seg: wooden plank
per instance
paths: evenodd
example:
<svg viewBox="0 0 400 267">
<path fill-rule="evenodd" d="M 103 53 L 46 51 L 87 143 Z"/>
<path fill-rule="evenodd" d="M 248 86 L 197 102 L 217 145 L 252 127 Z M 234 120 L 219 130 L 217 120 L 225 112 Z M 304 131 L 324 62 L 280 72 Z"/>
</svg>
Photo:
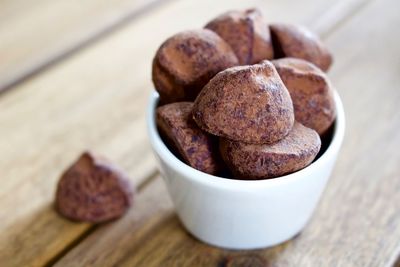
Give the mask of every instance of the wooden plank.
<svg viewBox="0 0 400 267">
<path fill-rule="evenodd" d="M 144 111 L 151 85 L 149 74 L 151 59 L 156 49 L 166 37 L 182 29 L 198 27 L 217 14 L 226 10 L 226 2 L 215 2 L 208 0 L 197 4 L 194 9 L 192 1 L 173 2 L 158 9 L 150 15 L 116 32 L 93 46 L 83 50 L 43 73 L 20 85 L 0 98 L 0 127 L 1 131 L 0 150 L 0 167 L 3 179 L 0 191 L 0 221 L 0 261 L 8 266 L 38 266 L 55 259 L 90 230 L 92 225 L 71 223 L 57 216 L 51 206 L 56 182 L 61 171 L 85 149 L 90 148 L 107 156 L 127 170 L 134 183 L 141 184 L 156 168 L 146 139 Z M 323 17 L 323 12 L 335 1 L 325 2 L 310 0 L 305 4 L 286 1 L 275 3 L 255 0 L 248 2 L 238 0 L 229 2 L 230 8 L 240 8 L 259 5 L 270 20 L 306 22 L 312 16 Z M 180 13 L 180 20 L 170 19 Z M 300 9 L 304 12 L 294 12 Z"/>
<path fill-rule="evenodd" d="M 59 173 L 60 167 L 65 166 L 85 148 L 94 147 L 112 158 L 124 161 L 123 167 L 128 168 L 136 165 L 136 159 L 141 164 L 141 159 L 146 158 L 142 152 L 150 152 L 145 141 L 144 112 L 147 96 L 152 86 L 149 75 L 151 59 L 157 47 L 168 35 L 185 28 L 192 28 L 203 24 L 209 18 L 225 10 L 225 4 L 220 4 L 210 13 L 207 2 L 198 6 L 194 15 L 183 12 L 192 5 L 186 1 L 162 8 L 152 16 L 119 32 L 90 49 L 85 50 L 40 76 L 19 86 L 0 99 L 0 125 L 2 132 L 1 150 L 6 152 L 0 158 L 0 163 L 7 176 L 16 178 L 7 180 L 0 190 L 0 197 L 13 191 L 12 189 L 28 178 L 36 182 L 44 176 L 55 176 Z M 267 17 L 290 21 L 290 16 L 285 12 L 292 3 L 283 1 L 280 5 L 261 2 L 242 3 L 239 1 L 231 3 L 231 8 L 251 5 L 263 7 Z M 312 14 L 327 8 L 325 3 L 320 6 L 309 3 L 310 10 L 292 13 L 292 20 L 301 21 L 300 13 L 305 18 Z M 182 14 L 182 20 L 169 20 L 176 13 Z M 141 36 L 140 42 L 132 42 L 131 38 Z M 125 145 L 126 139 L 121 137 L 132 137 L 131 143 Z M 129 153 L 136 150 L 131 157 L 125 157 Z M 153 27 L 163 22 L 164 27 Z M 139 159 L 134 156 L 139 155 Z"/>
<path fill-rule="evenodd" d="M 45 67 L 56 62 L 64 57 L 89 43 L 115 28 L 138 16 L 161 0 L 138 0 L 130 1 L 126 0 L 108 1 L 103 0 L 99 1 L 92 0 L 80 2 L 41 0 L 35 1 L 34 5 L 27 6 L 27 3 L 21 0 L 5 0 L 1 2 L 0 17 L 2 24 L 0 31 L 0 92 L 6 89 L 41 70 Z M 305 2 L 310 20 L 305 22 L 320 28 L 326 26 L 315 24 L 313 18 L 330 6 L 331 1 L 326 1 L 317 5 L 310 5 L 311 1 Z M 350 6 L 342 0 L 343 5 L 339 5 L 329 13 L 333 20 L 338 19 L 337 14 L 343 14 L 342 8 L 346 9 Z M 270 12 L 283 10 L 282 6 L 289 10 L 291 5 L 287 0 L 282 3 L 269 5 Z M 287 13 L 296 20 L 297 15 L 287 11 L 286 14 L 281 14 L 282 20 L 288 19 Z M 350 3 L 361 3 L 365 1 L 354 1 Z M 193 5 L 191 1 L 189 8 Z"/>
<path fill-rule="evenodd" d="M 0 92 L 26 77 L 35 73 L 45 66 L 56 61 L 79 48 L 127 21 L 136 17 L 148 9 L 160 2 L 160 0 L 136 0 L 130 1 L 126 0 L 108 1 L 104 0 L 70 1 L 62 1 L 42 0 L 31 2 L 16 0 L 5 0 L 1 1 L 0 16 L 1 23 L 0 32 Z"/>
<path fill-rule="evenodd" d="M 250 266 L 393 266 L 400 253 L 400 204 L 399 155 L 400 139 L 398 133 L 400 126 L 398 104 L 400 100 L 400 93 L 395 85 L 399 83 L 399 64 L 400 56 L 397 52 L 400 42 L 400 36 L 393 33 L 400 21 L 394 0 L 387 0 L 379 2 L 374 2 L 335 31 L 326 40 L 333 49 L 336 56 L 336 63 L 331 74 L 334 83 L 339 90 L 344 102 L 347 118 L 347 132 L 345 142 L 336 169 L 313 219 L 303 232 L 293 240 L 281 245 L 270 249 L 241 252 L 224 250 L 208 246 L 195 240 L 183 230 L 176 217 L 170 215 L 170 211 L 166 210 L 165 217 L 157 216 L 159 221 L 144 235 L 138 238 L 133 234 L 124 240 L 123 251 L 110 247 L 108 241 L 100 245 L 97 241 L 106 235 L 106 232 L 95 232 L 59 261 L 57 266 L 70 266 L 81 262 L 90 263 L 105 252 L 109 256 L 98 263 L 105 266 L 113 265 L 124 266 L 225 266 L 228 262 L 232 264 L 246 263 Z M 385 19 L 371 21 L 374 15 Z M 385 49 L 381 48 L 384 39 Z M 119 236 L 114 229 L 113 235 Z"/>
<path fill-rule="evenodd" d="M 41 202 L 41 195 L 48 195 L 53 192 L 53 187 L 46 183 L 40 183 L 45 176 L 53 183 L 62 168 L 66 166 L 85 148 L 95 148 L 117 161 L 134 176 L 145 176 L 155 170 L 154 164 L 150 162 L 150 151 L 146 140 L 144 113 L 147 97 L 152 86 L 149 75 L 151 59 L 155 51 L 164 38 L 177 31 L 202 25 L 209 18 L 225 10 L 225 4 L 220 3 L 210 15 L 208 7 L 211 2 L 199 5 L 194 15 L 182 12 L 192 6 L 185 1 L 164 7 L 139 23 L 135 23 L 128 28 L 124 29 L 90 49 L 84 50 L 40 76 L 20 85 L 0 99 L 0 125 L 2 137 L 0 147 L 3 152 L 0 156 L 0 164 L 4 176 L 14 178 L 6 180 L 0 189 L 0 199 L 4 200 L 6 195 L 14 195 L 16 190 L 27 190 L 21 195 L 27 195 L 31 185 L 36 187 L 35 200 Z M 265 11 L 268 17 L 278 16 L 277 5 L 271 10 L 265 2 Z M 250 4 L 238 1 L 230 3 L 232 7 L 243 7 Z M 182 14 L 182 20 L 170 20 L 172 16 L 177 13 Z M 289 2 L 282 2 L 282 11 L 289 6 Z M 137 36 L 141 36 L 140 42 L 131 41 Z M 253 5 L 263 5 L 254 0 Z M 317 5 L 310 5 L 313 12 Z M 164 27 L 154 27 L 163 23 Z M 307 16 L 307 12 L 302 13 Z"/>
<path fill-rule="evenodd" d="M 139 248 L 144 241 L 151 235 L 154 229 L 161 228 L 164 223 L 175 217 L 172 207 L 172 203 L 167 195 L 166 189 L 163 182 L 158 176 L 150 185 L 146 187 L 138 195 L 134 204 L 134 208 L 130 209 L 124 217 L 117 221 L 107 224 L 96 229 L 96 232 L 101 233 L 101 237 L 90 235 L 81 250 L 77 257 L 83 257 L 87 250 L 96 255 L 96 257 L 87 257 L 78 263 L 79 266 L 119 266 L 120 259 L 129 256 L 134 250 Z M 74 258 L 66 258 L 62 263 L 68 266 L 76 266 L 77 263 Z M 113 244 L 113 254 L 108 251 L 104 251 L 104 244 Z M 133 247 L 132 240 L 138 240 Z M 133 251 L 125 250 L 129 246 Z"/>
</svg>

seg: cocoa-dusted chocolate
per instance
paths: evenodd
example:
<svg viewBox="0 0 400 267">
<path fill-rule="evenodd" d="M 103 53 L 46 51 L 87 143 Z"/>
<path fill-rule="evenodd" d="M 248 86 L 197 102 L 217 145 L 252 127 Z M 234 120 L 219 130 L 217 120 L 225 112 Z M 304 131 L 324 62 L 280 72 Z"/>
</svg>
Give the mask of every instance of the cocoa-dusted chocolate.
<svg viewBox="0 0 400 267">
<path fill-rule="evenodd" d="M 305 126 L 314 129 L 322 136 L 332 124 L 336 115 L 332 86 L 327 76 L 323 72 L 310 62 L 301 59 L 291 58 L 284 58 L 272 61 L 291 96 L 293 103 L 296 121 L 300 122 Z"/>
<path fill-rule="evenodd" d="M 211 174 L 216 174 L 220 169 L 221 162 L 218 162 L 218 140 L 214 137 L 202 131 L 192 119 L 192 113 L 193 103 L 189 102 L 176 102 L 158 107 L 156 113 L 156 120 L 159 131 L 164 138 L 181 157 L 187 164 L 198 170 Z"/>
<path fill-rule="evenodd" d="M 285 137 L 293 126 L 294 120 L 293 104 L 288 91 L 279 76 L 273 64 L 268 61 L 263 61 L 262 63 L 249 66 L 241 66 L 230 68 L 217 74 L 204 88 L 196 99 L 193 108 L 193 117 L 197 124 L 204 130 L 212 134 L 233 140 L 249 143 L 273 143 Z"/>
<path fill-rule="evenodd" d="M 99 223 L 115 219 L 123 215 L 132 203 L 133 192 L 127 176 L 120 170 L 104 158 L 95 155 L 89 152 L 85 152 L 80 157 L 71 167 L 64 172 L 58 183 L 56 194 L 56 208 L 60 214 L 72 220 Z"/>
<path fill-rule="evenodd" d="M 168 103 L 182 101 L 193 101 L 205 84 L 216 74 L 220 71 L 233 66 L 238 65 L 238 60 L 231 47 L 220 37 L 212 31 L 205 29 L 185 31 L 173 36 L 166 40 L 158 50 L 153 61 L 152 77 L 156 90 L 159 92 L 162 103 Z"/>
<path fill-rule="evenodd" d="M 332 56 L 326 47 L 317 36 L 305 28 L 301 26 L 289 24 L 274 23 L 269 26 L 271 33 L 272 42 L 274 47 L 275 58 L 290 57 L 298 58 L 306 60 L 314 64 L 324 71 L 327 71 L 332 63 Z"/>
<path fill-rule="evenodd" d="M 253 64 L 265 59 L 273 59 L 273 49 L 269 31 L 259 9 L 249 9 L 241 11 L 237 10 L 224 13 L 209 22 L 205 27 L 215 32 L 225 40 L 232 48 L 238 58 L 241 65 Z"/>
<path fill-rule="evenodd" d="M 320 148 L 321 144 L 320 138 L 316 131 L 306 127 L 295 121 L 293 128 L 285 138 L 271 145 L 263 144 L 264 145 L 248 144 L 241 142 L 236 142 L 221 138 L 220 143 L 220 151 L 223 159 L 236 178 L 241 179 L 260 179 L 271 178 L 291 173 L 301 169 L 310 164 L 316 156 Z"/>
</svg>

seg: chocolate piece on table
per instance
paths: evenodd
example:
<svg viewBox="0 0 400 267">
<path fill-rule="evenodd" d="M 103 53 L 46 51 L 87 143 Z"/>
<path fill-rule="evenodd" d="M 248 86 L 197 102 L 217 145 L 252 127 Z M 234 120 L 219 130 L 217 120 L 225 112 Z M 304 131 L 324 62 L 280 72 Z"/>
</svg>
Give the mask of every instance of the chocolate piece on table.
<svg viewBox="0 0 400 267">
<path fill-rule="evenodd" d="M 123 215 L 131 205 L 133 193 L 127 176 L 121 171 L 103 158 L 96 156 L 88 152 L 84 152 L 80 157 L 71 167 L 64 172 L 58 183 L 56 195 L 56 208 L 60 214 L 72 220 L 99 223 L 115 219 Z"/>
</svg>

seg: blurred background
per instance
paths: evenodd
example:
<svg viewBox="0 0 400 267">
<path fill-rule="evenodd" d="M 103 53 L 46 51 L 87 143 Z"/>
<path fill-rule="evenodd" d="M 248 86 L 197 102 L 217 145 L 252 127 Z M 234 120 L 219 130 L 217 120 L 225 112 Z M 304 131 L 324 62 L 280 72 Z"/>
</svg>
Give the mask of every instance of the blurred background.
<svg viewBox="0 0 400 267">
<path fill-rule="evenodd" d="M 0 72 L 0 88 L 9 87 L 27 76 L 40 71 L 43 67 L 57 62 L 89 45 L 104 43 L 113 36 L 125 33 L 126 50 L 118 50 L 115 41 L 104 58 L 110 60 L 118 54 L 129 56 L 131 52 L 141 49 L 143 59 L 151 58 L 158 45 L 167 37 L 180 30 L 202 27 L 205 23 L 218 14 L 230 9 L 256 7 L 260 8 L 268 21 L 293 22 L 304 24 L 323 36 L 327 34 L 339 23 L 353 12 L 363 7 L 367 1 L 356 0 L 350 1 L 333 1 L 327 0 L 318 2 L 307 0 L 297 2 L 289 1 L 279 1 L 279 5 L 271 1 L 263 1 L 259 0 L 219 2 L 209 1 L 138 0 L 120 0 L 114 1 L 90 0 L 82 2 L 41 0 L 30 6 L 26 6 L 23 0 L 6 0 L 1 3 L 0 17 L 2 26 L 0 30 L 1 41 L 0 46 L 1 55 Z"/>
</svg>

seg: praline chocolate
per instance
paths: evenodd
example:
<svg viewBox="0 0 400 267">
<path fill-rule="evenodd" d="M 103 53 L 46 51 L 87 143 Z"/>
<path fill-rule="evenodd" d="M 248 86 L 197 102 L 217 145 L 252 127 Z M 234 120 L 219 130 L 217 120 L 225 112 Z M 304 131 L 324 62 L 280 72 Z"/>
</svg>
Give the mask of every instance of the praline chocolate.
<svg viewBox="0 0 400 267">
<path fill-rule="evenodd" d="M 227 12 L 210 21 L 205 27 L 215 32 L 231 46 L 237 57 L 241 65 L 253 64 L 265 59 L 273 59 L 273 49 L 269 30 L 265 23 L 261 13 L 258 9 L 248 9 L 243 11 L 236 10 Z"/>
<path fill-rule="evenodd" d="M 104 158 L 96 156 L 88 152 L 84 152 L 80 157 L 62 176 L 58 183 L 56 195 L 56 208 L 61 215 L 73 220 L 99 223 L 118 218 L 124 214 L 131 204 L 132 200 L 132 190 L 127 176 L 120 170 Z"/>
<path fill-rule="evenodd" d="M 294 122 L 293 104 L 289 94 L 272 63 L 268 61 L 263 61 L 262 63 L 249 66 L 241 66 L 230 68 L 217 74 L 204 88 L 196 99 L 193 108 L 193 115 L 194 119 L 200 128 L 212 134 L 233 140 L 242 142 L 259 144 L 264 143 L 272 143 L 281 139 L 287 135 L 292 127 Z"/>
<path fill-rule="evenodd" d="M 177 102 L 158 107 L 156 114 L 156 120 L 159 131 L 164 138 L 187 164 L 198 170 L 211 174 L 216 174 L 220 169 L 220 162 L 218 162 L 218 144 L 216 138 L 202 131 L 192 119 L 192 111 L 193 103 L 189 102 Z"/>
<path fill-rule="evenodd" d="M 162 103 L 168 103 L 182 101 L 193 101 L 205 84 L 216 74 L 222 70 L 233 66 L 238 65 L 238 60 L 231 47 L 220 37 L 212 31 L 205 29 L 185 31 L 173 36 L 166 40 L 158 50 L 153 61 L 152 77 L 156 90 L 159 92 Z"/>
<path fill-rule="evenodd" d="M 262 179 L 280 176 L 299 170 L 309 165 L 316 156 L 320 148 L 321 144 L 320 138 L 316 131 L 306 127 L 295 121 L 294 126 L 287 136 L 281 140 L 271 145 L 265 144 L 248 144 L 241 142 L 232 141 L 222 138 L 220 140 L 220 152 L 226 164 L 234 174 L 235 178 L 242 179 Z"/>
<path fill-rule="evenodd" d="M 294 105 L 295 119 L 304 125 L 315 130 L 322 136 L 332 124 L 336 115 L 332 86 L 328 78 L 324 72 L 311 63 L 304 60 L 293 58 L 283 58 L 281 59 L 272 61 L 291 96 Z"/>
<path fill-rule="evenodd" d="M 269 26 L 271 33 L 272 40 L 274 48 L 275 58 L 290 57 L 298 58 L 306 60 L 314 64 L 324 71 L 327 71 L 332 63 L 332 56 L 326 47 L 317 36 L 305 28 L 301 26 L 289 24 L 274 23 Z"/>
</svg>

